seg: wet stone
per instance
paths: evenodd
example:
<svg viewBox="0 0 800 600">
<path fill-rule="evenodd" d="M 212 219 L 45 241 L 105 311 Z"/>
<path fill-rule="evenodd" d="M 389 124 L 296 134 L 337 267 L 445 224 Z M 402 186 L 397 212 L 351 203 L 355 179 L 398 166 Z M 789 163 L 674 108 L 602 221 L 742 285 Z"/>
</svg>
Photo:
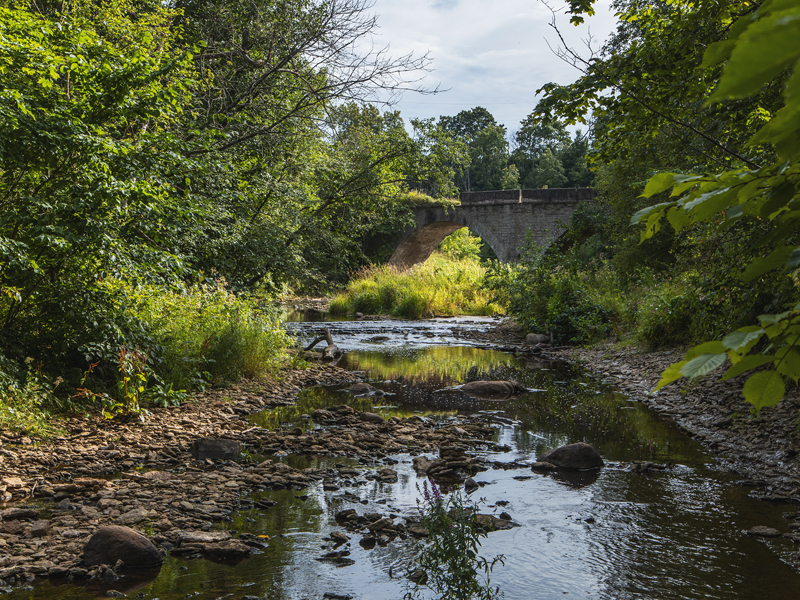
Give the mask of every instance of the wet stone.
<svg viewBox="0 0 800 600">
<path fill-rule="evenodd" d="M 783 534 L 778 530 L 770 527 L 764 526 L 756 526 L 745 532 L 748 535 L 755 537 L 761 537 L 770 538 L 779 537 Z"/>
<path fill-rule="evenodd" d="M 602 467 L 604 463 L 601 457 L 593 447 L 583 442 L 579 442 L 563 446 L 547 452 L 538 457 L 538 462 L 548 462 L 560 468 L 580 470 L 589 469 L 596 469 Z"/>
<path fill-rule="evenodd" d="M 241 451 L 241 443 L 236 440 L 221 438 L 202 438 L 193 441 L 191 446 L 190 451 L 195 460 L 230 460 L 235 461 L 239 459 Z"/>
</svg>

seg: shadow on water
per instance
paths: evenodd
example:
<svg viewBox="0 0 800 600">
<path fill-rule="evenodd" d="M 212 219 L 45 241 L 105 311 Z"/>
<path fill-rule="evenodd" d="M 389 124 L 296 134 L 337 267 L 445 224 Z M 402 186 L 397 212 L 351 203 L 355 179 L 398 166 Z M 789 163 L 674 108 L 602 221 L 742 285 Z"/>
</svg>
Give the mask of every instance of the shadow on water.
<svg viewBox="0 0 800 600">
<path fill-rule="evenodd" d="M 495 440 L 512 448 L 506 453 L 482 452 L 491 461 L 531 463 L 545 450 L 570 442 L 585 441 L 596 447 L 608 463 L 601 471 L 539 475 L 527 468 L 493 469 L 475 476 L 484 486 L 474 495 L 485 498 L 490 510 L 507 511 L 521 527 L 491 533 L 480 550 L 485 557 L 503 553 L 507 562 L 491 576 L 510 600 L 573 598 L 608 600 L 631 599 L 795 599 L 800 588 L 800 575 L 785 562 L 793 548 L 784 540 L 760 541 L 741 534 L 755 524 L 786 529 L 780 512 L 797 508 L 755 501 L 694 442 L 674 425 L 572 366 L 520 359 L 503 353 L 467 347 L 399 347 L 348 352 L 343 366 L 363 372 L 387 395 L 355 398 L 332 386 L 303 390 L 296 405 L 252 416 L 253 424 L 272 429 L 289 426 L 316 427 L 307 416 L 316 409 L 343 403 L 388 417 L 421 414 L 441 419 L 480 411 L 498 425 Z M 335 492 L 323 492 L 321 483 L 303 491 L 281 490 L 255 495 L 253 500 L 268 498 L 277 503 L 269 509 L 243 508 L 221 527 L 262 536 L 268 545 L 261 553 L 235 565 L 169 557 L 155 580 L 125 588 L 120 580 L 115 588 L 146 600 L 270 598 L 276 600 L 321 599 L 326 591 L 371 600 L 397 600 L 406 589 L 402 574 L 412 558 L 412 543 L 400 539 L 365 550 L 355 533 L 344 547 L 356 564 L 344 568 L 315 559 L 334 547 L 325 537 L 338 528 L 332 515 L 345 508 L 401 517 L 415 514 L 418 482 L 409 455 L 396 455 L 397 484 L 386 484 L 366 479 L 370 466 L 342 457 L 287 456 L 279 459 L 301 468 L 348 467 L 350 471 Z M 539 390 L 502 402 L 471 399 L 452 387 L 479 379 L 516 379 L 527 388 Z M 7 598 L 91 598 L 110 587 L 36 586 L 30 591 L 14 591 Z M 624 464 L 636 459 L 672 464 L 670 469 L 649 474 L 630 473 Z"/>
</svg>

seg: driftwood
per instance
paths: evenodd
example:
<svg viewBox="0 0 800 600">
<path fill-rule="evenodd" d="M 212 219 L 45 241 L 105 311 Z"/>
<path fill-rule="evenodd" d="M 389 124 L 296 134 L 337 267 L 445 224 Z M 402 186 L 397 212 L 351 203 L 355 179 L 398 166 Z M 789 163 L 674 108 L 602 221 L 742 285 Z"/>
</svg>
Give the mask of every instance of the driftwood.
<svg viewBox="0 0 800 600">
<path fill-rule="evenodd" d="M 311 342 L 304 350 L 306 352 L 310 350 L 320 342 L 325 340 L 327 343 L 327 347 L 322 351 L 322 360 L 335 360 L 340 359 L 344 352 L 333 342 L 329 328 L 325 327 L 323 331 L 324 333 Z"/>
</svg>

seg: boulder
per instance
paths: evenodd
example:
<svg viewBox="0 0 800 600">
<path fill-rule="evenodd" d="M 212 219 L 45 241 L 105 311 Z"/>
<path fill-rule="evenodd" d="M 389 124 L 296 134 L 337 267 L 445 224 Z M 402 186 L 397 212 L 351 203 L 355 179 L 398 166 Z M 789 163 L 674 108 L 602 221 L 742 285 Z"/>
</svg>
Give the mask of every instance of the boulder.
<svg viewBox="0 0 800 600">
<path fill-rule="evenodd" d="M 414 457 L 412 461 L 413 467 L 418 474 L 426 474 L 433 461 L 422 455 Z"/>
<path fill-rule="evenodd" d="M 475 517 L 475 522 L 477 526 L 485 531 L 505 530 L 513 527 L 510 520 L 495 517 L 495 516 L 487 514 L 477 514 Z"/>
<path fill-rule="evenodd" d="M 367 412 L 363 412 L 359 414 L 359 420 L 369 423 L 383 424 L 386 421 L 380 415 L 373 413 Z"/>
<path fill-rule="evenodd" d="M 515 381 L 474 381 L 463 385 L 460 389 L 463 393 L 473 397 L 492 399 L 504 399 L 527 392 L 528 390 Z"/>
<path fill-rule="evenodd" d="M 320 423 L 334 421 L 336 418 L 333 413 L 327 410 L 323 409 L 315 409 L 311 415 L 311 419 L 315 422 Z"/>
<path fill-rule="evenodd" d="M 193 457 L 197 460 L 238 460 L 241 452 L 241 443 L 235 440 L 222 438 L 201 438 L 193 441 L 191 445 L 190 451 Z"/>
<path fill-rule="evenodd" d="M 578 470 L 597 469 L 605 465 L 598 452 L 591 446 L 583 442 L 569 444 L 546 452 L 537 458 L 538 462 L 544 462 L 549 463 L 563 469 L 573 469 Z"/>
<path fill-rule="evenodd" d="M 550 343 L 551 339 L 549 335 L 535 333 L 531 333 L 526 336 L 525 341 L 526 345 L 534 345 L 542 343 Z"/>
<path fill-rule="evenodd" d="M 50 520 L 36 520 L 32 525 L 30 533 L 32 537 L 44 537 L 48 535 L 50 528 Z"/>
<path fill-rule="evenodd" d="M 158 549 L 146 537 L 127 527 L 111 525 L 99 528 L 91 537 L 82 550 L 85 566 L 104 565 L 114 565 L 119 560 L 123 560 L 126 567 L 153 567 L 162 564 L 162 556 Z"/>
</svg>

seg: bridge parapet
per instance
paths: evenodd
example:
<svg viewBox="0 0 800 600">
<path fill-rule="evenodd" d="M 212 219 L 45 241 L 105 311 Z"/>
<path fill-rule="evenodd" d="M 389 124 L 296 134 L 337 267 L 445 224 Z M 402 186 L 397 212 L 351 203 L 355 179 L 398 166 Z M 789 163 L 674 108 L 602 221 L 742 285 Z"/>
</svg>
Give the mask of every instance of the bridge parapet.
<svg viewBox="0 0 800 600">
<path fill-rule="evenodd" d="M 535 203 L 540 202 L 555 203 L 589 201 L 593 200 L 595 196 L 595 190 L 588 188 L 529 188 L 523 189 L 493 191 L 463 192 L 460 195 L 461 206 L 486 205 L 497 205 L 521 203 Z"/>
</svg>

